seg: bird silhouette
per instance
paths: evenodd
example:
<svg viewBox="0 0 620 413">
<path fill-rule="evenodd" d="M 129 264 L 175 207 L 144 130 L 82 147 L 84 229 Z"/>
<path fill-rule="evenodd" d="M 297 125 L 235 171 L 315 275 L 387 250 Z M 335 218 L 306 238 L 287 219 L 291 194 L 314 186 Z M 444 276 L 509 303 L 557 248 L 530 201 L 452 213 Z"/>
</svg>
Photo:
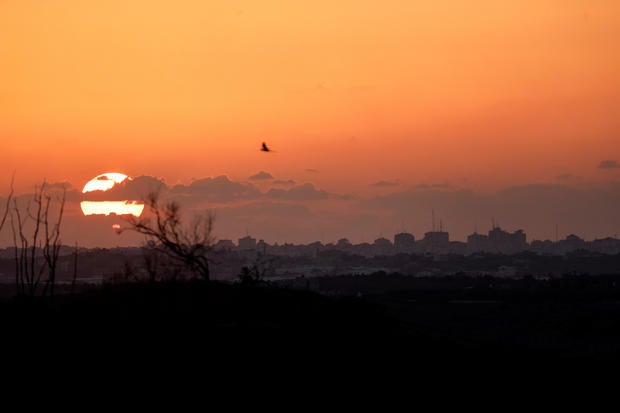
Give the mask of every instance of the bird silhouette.
<svg viewBox="0 0 620 413">
<path fill-rule="evenodd" d="M 260 150 L 265 152 L 269 152 L 271 151 L 267 146 L 265 142 L 264 143 L 263 141 L 262 146 Z"/>
</svg>

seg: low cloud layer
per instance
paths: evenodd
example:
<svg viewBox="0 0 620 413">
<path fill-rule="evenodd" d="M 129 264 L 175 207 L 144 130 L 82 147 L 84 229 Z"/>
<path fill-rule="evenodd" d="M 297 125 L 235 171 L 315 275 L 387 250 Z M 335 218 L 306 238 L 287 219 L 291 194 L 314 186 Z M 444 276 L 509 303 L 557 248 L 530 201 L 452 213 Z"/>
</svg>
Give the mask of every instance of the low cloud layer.
<svg viewBox="0 0 620 413">
<path fill-rule="evenodd" d="M 616 169 L 620 168 L 620 163 L 616 160 L 602 160 L 598 166 L 598 169 Z"/>
<path fill-rule="evenodd" d="M 164 181 L 158 178 L 150 176 L 140 176 L 132 179 L 126 179 L 121 183 L 116 185 L 107 191 L 93 191 L 82 195 L 82 200 L 95 201 L 111 201 L 134 200 L 144 200 L 150 193 L 161 193 L 167 191 L 168 188 Z"/>
<path fill-rule="evenodd" d="M 171 188 L 170 193 L 171 197 L 178 196 L 191 204 L 196 203 L 203 202 L 224 203 L 242 200 L 247 200 L 259 198 L 262 194 L 257 188 L 250 184 L 246 184 L 232 181 L 226 176 L 218 176 L 218 177 L 195 180 L 190 185 L 177 185 Z"/>
<path fill-rule="evenodd" d="M 99 201 L 144 200 L 149 193 L 158 193 L 162 198 L 174 198 L 183 205 L 190 207 L 204 203 L 225 204 L 235 202 L 244 202 L 263 199 L 276 199 L 301 202 L 329 199 L 329 195 L 326 191 L 318 189 L 311 183 L 295 186 L 293 180 L 273 182 L 282 186 L 291 186 L 291 189 L 273 188 L 263 192 L 250 183 L 236 182 L 225 176 L 210 177 L 196 180 L 187 185 L 176 185 L 170 188 L 160 179 L 148 176 L 141 176 L 131 180 L 127 180 L 107 191 L 95 191 L 82 195 L 80 200 Z M 271 179 L 266 177 L 272 175 L 261 171 L 256 180 Z"/>
<path fill-rule="evenodd" d="M 324 200 L 328 198 L 328 192 L 321 190 L 317 190 L 311 183 L 306 183 L 306 184 L 292 188 L 288 190 L 272 188 L 266 193 L 266 197 L 294 201 L 309 201 Z"/>
<path fill-rule="evenodd" d="M 353 242 L 372 241 L 381 234 L 389 238 L 395 233 L 404 230 L 411 232 L 419 239 L 432 228 L 432 217 L 434 212 L 436 229 L 441 219 L 452 240 L 463 240 L 476 229 L 483 233 L 490 229 L 492 221 L 506 230 L 524 229 L 529 239 L 554 238 L 556 223 L 561 237 L 573 233 L 591 239 L 620 234 L 620 222 L 617 218 L 617 212 L 620 208 L 620 183 L 601 185 L 582 183 L 576 186 L 571 184 L 577 177 L 569 176 L 555 179 L 567 183 L 515 186 L 491 193 L 479 193 L 469 190 L 446 189 L 443 184 L 419 185 L 409 190 L 397 191 L 369 198 L 339 194 L 332 194 L 310 183 L 295 186 L 292 181 L 284 181 L 283 187 L 262 191 L 250 183 L 236 182 L 225 176 L 198 179 L 186 185 L 168 186 L 159 178 L 144 176 L 136 178 L 105 193 L 99 192 L 106 200 L 123 199 L 138 199 L 147 192 L 158 191 L 164 198 L 177 200 L 185 211 L 210 209 L 216 212 L 216 235 L 220 238 L 237 239 L 246 233 L 269 242 L 309 242 L 319 240 L 329 242 L 345 236 Z M 69 188 L 67 194 L 66 229 L 62 239 L 70 245 L 76 241 L 85 246 L 106 246 L 123 245 L 141 241 L 133 238 L 116 236 L 110 226 L 121 221 L 121 217 L 83 217 L 79 209 L 82 194 L 74 188 Z M 0 236 L 3 246 L 11 245 L 10 231 L 6 226 Z M 19 195 L 20 206 L 32 200 L 32 195 Z M 62 184 L 49 184 L 57 192 Z M 4 204 L 0 198 L 0 211 Z"/>
<path fill-rule="evenodd" d="M 570 182 L 579 181 L 583 178 L 581 176 L 577 176 L 572 174 L 567 174 L 562 174 L 555 177 L 556 180 L 563 182 Z"/>
<path fill-rule="evenodd" d="M 372 186 L 377 187 L 392 187 L 400 185 L 395 181 L 386 181 L 382 180 L 374 183 L 370 185 Z"/>
<path fill-rule="evenodd" d="M 264 171 L 261 171 L 256 174 L 249 177 L 248 179 L 251 180 L 271 180 L 275 178 L 269 173 Z"/>
<path fill-rule="evenodd" d="M 288 179 L 290 180 L 276 180 L 271 183 L 275 185 L 286 186 L 291 186 L 295 185 L 295 182 L 296 181 Z"/>
<path fill-rule="evenodd" d="M 447 189 L 451 187 L 449 184 L 445 183 L 436 183 L 430 184 L 422 183 L 414 186 L 414 189 L 420 190 L 437 189 Z"/>
</svg>

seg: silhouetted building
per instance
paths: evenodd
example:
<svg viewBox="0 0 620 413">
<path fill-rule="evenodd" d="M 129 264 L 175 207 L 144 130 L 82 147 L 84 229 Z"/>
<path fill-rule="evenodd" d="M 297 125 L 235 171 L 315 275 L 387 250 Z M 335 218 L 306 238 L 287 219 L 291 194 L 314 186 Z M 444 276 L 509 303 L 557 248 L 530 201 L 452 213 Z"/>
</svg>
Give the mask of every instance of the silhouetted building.
<svg viewBox="0 0 620 413">
<path fill-rule="evenodd" d="M 487 235 L 479 234 L 476 232 L 467 237 L 467 249 L 466 247 L 467 254 L 472 254 L 478 252 L 490 252 L 491 249 L 489 241 L 489 237 Z"/>
<path fill-rule="evenodd" d="M 555 249 L 555 245 L 552 241 L 548 240 L 533 240 L 530 244 L 529 250 L 535 253 L 542 255 L 550 255 L 554 254 Z"/>
<path fill-rule="evenodd" d="M 425 233 L 424 239 L 419 242 L 422 253 L 432 253 L 436 254 L 438 253 L 445 254 L 449 252 L 450 248 L 449 233 L 442 231 L 433 231 Z"/>
<path fill-rule="evenodd" d="M 319 252 L 324 249 L 324 247 L 322 243 L 318 241 L 306 245 L 310 254 L 311 255 L 316 258 L 317 257 L 318 257 Z"/>
<path fill-rule="evenodd" d="M 554 253 L 559 254 L 566 254 L 578 250 L 586 249 L 587 244 L 583 239 L 573 234 L 566 236 L 566 239 L 557 242 L 554 249 Z"/>
<path fill-rule="evenodd" d="M 238 248 L 241 250 L 249 250 L 256 249 L 256 239 L 249 236 L 245 236 L 247 237 L 239 238 L 238 241 Z"/>
<path fill-rule="evenodd" d="M 352 245 L 350 241 L 346 238 L 343 238 L 339 239 L 336 245 L 339 248 L 343 249 L 347 249 L 351 247 Z"/>
<path fill-rule="evenodd" d="M 232 240 L 228 240 L 224 239 L 223 240 L 219 240 L 214 246 L 215 251 L 216 250 L 223 251 L 230 251 L 235 249 L 235 246 Z"/>
<path fill-rule="evenodd" d="M 357 244 L 351 246 L 349 250 L 351 252 L 354 254 L 359 255 L 365 257 L 372 257 L 376 255 L 375 250 L 373 245 L 366 242 L 361 243 Z"/>
<path fill-rule="evenodd" d="M 263 239 L 261 239 L 256 246 L 256 249 L 263 254 L 263 255 L 267 253 L 267 249 L 268 245 Z"/>
<path fill-rule="evenodd" d="M 389 255 L 393 253 L 393 244 L 387 239 L 383 237 L 379 237 L 381 238 L 376 239 L 373 244 L 373 249 L 374 255 Z"/>
<path fill-rule="evenodd" d="M 517 253 L 526 250 L 528 246 L 526 240 L 526 235 L 522 230 L 518 230 L 513 233 L 506 232 L 499 227 L 495 227 L 491 230 L 490 230 L 488 235 L 491 251 L 488 252 L 506 254 L 508 255 Z"/>
<path fill-rule="evenodd" d="M 467 245 L 465 242 L 457 241 L 451 241 L 449 244 L 449 248 L 448 252 L 451 254 L 461 255 L 465 255 L 467 251 Z"/>
<path fill-rule="evenodd" d="M 608 237 L 606 238 L 593 240 L 591 243 L 591 251 L 598 252 L 598 253 L 607 254 L 611 255 L 620 254 L 620 239 Z"/>
<path fill-rule="evenodd" d="M 394 235 L 394 248 L 397 253 L 410 253 L 414 252 L 415 244 L 415 238 L 412 234 L 408 233 L 399 233 Z"/>
</svg>

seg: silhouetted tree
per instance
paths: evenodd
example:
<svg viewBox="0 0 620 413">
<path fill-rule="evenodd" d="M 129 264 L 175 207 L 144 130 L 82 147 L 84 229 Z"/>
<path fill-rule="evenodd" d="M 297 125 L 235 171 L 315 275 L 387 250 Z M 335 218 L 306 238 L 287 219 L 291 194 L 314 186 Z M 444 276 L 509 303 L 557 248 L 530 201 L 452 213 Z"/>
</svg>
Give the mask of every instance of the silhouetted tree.
<svg viewBox="0 0 620 413">
<path fill-rule="evenodd" d="M 53 197 L 44 181 L 40 186 L 35 187 L 33 198 L 22 210 L 16 199 L 13 199 L 13 207 L 10 212 L 15 252 L 15 262 L 16 270 L 15 281 L 18 293 L 33 296 L 37 294 L 37 289 L 43 280 L 43 276 L 47 271 L 47 277 L 42 295 L 46 295 L 48 291 L 53 297 L 56 278 L 56 271 L 59 253 L 61 246 L 60 234 L 66 196 L 66 188 L 63 188 L 61 197 Z M 54 212 L 56 218 L 51 221 L 51 216 Z"/>
<path fill-rule="evenodd" d="M 45 203 L 44 211 L 42 215 L 44 232 L 43 255 L 47 264 L 48 274 L 48 281 L 46 285 L 50 287 L 50 294 L 53 298 L 55 290 L 56 274 L 59 253 L 62 245 L 60 237 L 60 232 L 66 198 L 66 188 L 63 186 L 61 198 L 57 198 L 58 208 L 56 219 L 50 223 L 50 206 L 52 203 L 52 197 L 48 194 L 43 194 L 43 186 L 40 200 Z"/>
<path fill-rule="evenodd" d="M 155 242 L 148 242 L 142 249 L 144 267 L 147 273 L 149 282 L 154 282 L 158 279 L 160 267 L 160 252 L 156 246 Z"/>
<path fill-rule="evenodd" d="M 78 256 L 79 250 L 77 240 L 75 244 L 75 249 L 73 255 L 73 273 L 71 290 L 71 294 L 75 294 L 75 287 L 77 282 L 78 266 Z"/>
<path fill-rule="evenodd" d="M 193 273 L 206 281 L 210 280 L 209 261 L 207 254 L 216 240 L 212 234 L 214 217 L 211 213 L 195 214 L 192 220 L 188 223 L 183 223 L 179 204 L 173 200 L 162 205 L 158 193 L 150 193 L 146 198 L 147 216 L 143 218 L 130 216 L 125 219 L 129 226 L 121 229 L 118 232 L 131 231 L 144 235 L 152 247 L 162 252 L 172 259 L 182 264 Z"/>
<path fill-rule="evenodd" d="M 254 283 L 256 275 L 253 267 L 245 266 L 243 266 L 239 275 L 238 276 L 243 286 L 250 285 Z"/>
<path fill-rule="evenodd" d="M 10 191 L 8 196 L 6 200 L 6 202 L 0 223 L 0 230 L 1 232 L 5 224 L 10 211 L 10 207 L 14 191 L 13 184 L 13 177 L 11 181 Z"/>
<path fill-rule="evenodd" d="M 255 284 L 259 282 L 264 279 L 266 275 L 273 272 L 273 265 L 275 261 L 275 257 L 269 257 L 258 254 L 257 258 L 252 265 L 242 267 L 240 273 L 238 276 L 243 286 L 244 285 L 250 285 Z"/>
</svg>

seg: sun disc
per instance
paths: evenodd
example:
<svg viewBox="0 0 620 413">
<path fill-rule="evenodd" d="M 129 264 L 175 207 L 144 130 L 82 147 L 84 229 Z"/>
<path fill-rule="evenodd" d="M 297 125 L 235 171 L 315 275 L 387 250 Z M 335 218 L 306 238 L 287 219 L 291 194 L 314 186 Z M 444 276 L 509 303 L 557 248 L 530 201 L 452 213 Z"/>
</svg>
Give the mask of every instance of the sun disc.
<svg viewBox="0 0 620 413">
<path fill-rule="evenodd" d="M 93 201 L 85 200 L 80 203 L 81 210 L 85 216 L 94 215 L 132 215 L 138 217 L 142 214 L 144 207 L 143 203 L 137 200 Z M 83 194 L 96 191 L 100 191 L 105 192 L 128 179 L 132 179 L 123 173 L 111 172 L 99 175 L 87 182 L 82 191 Z"/>
</svg>

